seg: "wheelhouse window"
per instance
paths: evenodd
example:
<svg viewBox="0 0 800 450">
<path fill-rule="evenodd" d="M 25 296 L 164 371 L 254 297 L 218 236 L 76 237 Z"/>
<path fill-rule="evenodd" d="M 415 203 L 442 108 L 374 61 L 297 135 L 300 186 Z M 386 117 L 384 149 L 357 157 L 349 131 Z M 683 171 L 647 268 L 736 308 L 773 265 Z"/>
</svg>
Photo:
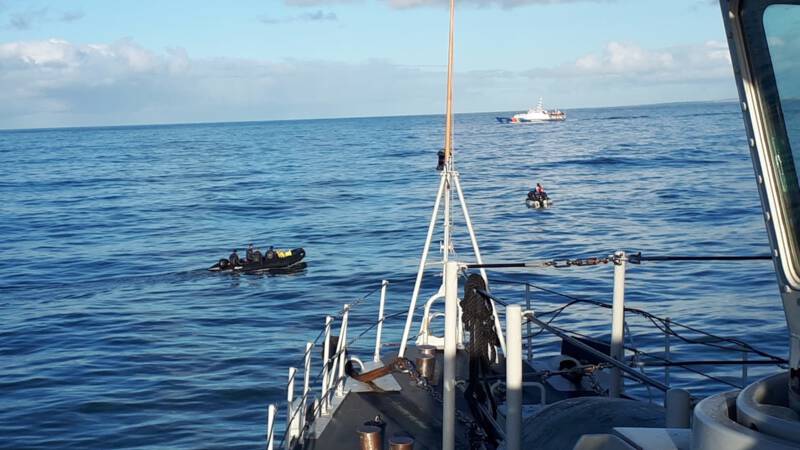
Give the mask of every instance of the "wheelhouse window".
<svg viewBox="0 0 800 450">
<path fill-rule="evenodd" d="M 761 141 L 764 146 L 761 163 L 769 182 L 776 211 L 772 214 L 775 230 L 778 235 L 784 260 L 784 270 L 788 280 L 796 287 L 800 287 L 800 32 L 800 4 L 792 0 L 785 1 L 755 0 L 741 10 L 742 26 L 752 73 L 751 81 L 756 89 L 760 105 Z"/>
</svg>

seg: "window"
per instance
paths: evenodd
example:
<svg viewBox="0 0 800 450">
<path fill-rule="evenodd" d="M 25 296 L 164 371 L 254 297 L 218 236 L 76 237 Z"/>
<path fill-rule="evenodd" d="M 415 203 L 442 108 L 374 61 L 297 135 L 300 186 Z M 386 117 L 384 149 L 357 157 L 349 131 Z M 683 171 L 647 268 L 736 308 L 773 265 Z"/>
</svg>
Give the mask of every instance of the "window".
<svg viewBox="0 0 800 450">
<path fill-rule="evenodd" d="M 800 33 L 800 5 L 780 4 L 773 4 L 766 7 L 763 14 L 763 29 L 768 51 L 766 55 L 771 66 L 774 79 L 774 87 L 763 90 L 765 102 L 767 121 L 765 128 L 768 132 L 766 138 L 773 171 L 773 188 L 782 211 L 775 219 L 780 220 L 785 248 L 783 252 L 789 254 L 792 274 L 788 278 L 796 280 L 800 279 L 800 199 L 800 179 L 797 172 L 800 167 Z M 770 77 L 762 75 L 759 80 L 763 85 Z"/>
</svg>

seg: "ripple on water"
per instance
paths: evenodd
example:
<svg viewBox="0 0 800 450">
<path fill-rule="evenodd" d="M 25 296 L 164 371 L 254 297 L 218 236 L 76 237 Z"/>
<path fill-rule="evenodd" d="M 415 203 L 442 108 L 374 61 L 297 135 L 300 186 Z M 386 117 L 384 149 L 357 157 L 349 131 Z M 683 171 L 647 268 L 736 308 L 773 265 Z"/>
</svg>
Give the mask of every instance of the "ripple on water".
<svg viewBox="0 0 800 450">
<path fill-rule="evenodd" d="M 400 313 L 407 305 L 439 177 L 434 170 L 442 133 L 440 117 L 415 117 L 0 132 L 0 191 L 5 201 L 1 211 L 0 310 L 5 322 L 0 332 L 0 385 L 5 406 L 0 413 L 0 448 L 252 448 L 262 445 L 266 404 L 282 400 L 287 367 L 299 363 L 305 341 L 315 338 L 327 314 L 375 289 L 382 278 L 391 279 L 386 313 Z M 493 113 L 456 116 L 457 161 L 484 257 L 491 262 L 606 255 L 619 248 L 651 254 L 763 254 L 769 250 L 736 103 L 572 110 L 568 122 L 541 126 L 496 125 Z M 764 350 L 784 354 L 786 330 L 770 263 L 741 263 L 630 266 L 629 304 L 720 334 L 752 338 Z M 516 282 L 532 281 L 534 307 L 543 312 L 566 302 L 551 290 L 602 301 L 611 301 L 611 276 L 607 267 L 493 274 L 495 294 L 521 302 L 523 290 Z M 219 276 L 204 269 L 246 243 L 307 248 L 308 268 L 293 276 Z M 598 335 L 608 334 L 608 314 L 586 306 L 566 311 L 555 323 Z M 524 194 L 539 180 L 555 199 L 555 207 L 544 212 L 525 208 Z M 648 323 L 629 316 L 636 344 L 657 348 L 664 341 L 645 334 Z M 353 323 L 367 323 L 377 314 L 374 295 L 353 314 Z M 469 254 L 465 233 L 455 235 L 459 254 Z M 397 338 L 402 321 L 387 322 L 386 336 Z M 676 371 L 672 379 L 689 386 L 694 378 Z M 426 295 L 437 287 L 433 276 L 423 285 Z M 369 341 L 355 348 L 371 353 Z M 548 340 L 541 336 L 543 354 Z"/>
</svg>

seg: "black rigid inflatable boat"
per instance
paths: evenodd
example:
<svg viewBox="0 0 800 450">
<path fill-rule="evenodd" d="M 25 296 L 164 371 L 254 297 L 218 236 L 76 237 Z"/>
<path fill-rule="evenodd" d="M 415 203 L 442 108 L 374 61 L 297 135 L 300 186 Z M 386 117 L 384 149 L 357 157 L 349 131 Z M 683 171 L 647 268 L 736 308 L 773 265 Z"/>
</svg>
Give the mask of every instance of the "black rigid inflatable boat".
<svg viewBox="0 0 800 450">
<path fill-rule="evenodd" d="M 295 249 L 284 251 L 277 250 L 272 253 L 262 257 L 260 261 L 251 261 L 241 260 L 239 265 L 232 266 L 228 259 L 221 259 L 207 270 L 218 272 L 240 272 L 244 273 L 271 272 L 278 272 L 297 267 L 301 264 L 306 254 L 304 248 L 295 248 Z"/>
<path fill-rule="evenodd" d="M 531 208 L 539 209 L 544 208 L 548 208 L 552 205 L 552 201 L 546 193 L 540 194 L 534 191 L 530 191 L 527 195 L 526 200 L 526 205 Z"/>
</svg>

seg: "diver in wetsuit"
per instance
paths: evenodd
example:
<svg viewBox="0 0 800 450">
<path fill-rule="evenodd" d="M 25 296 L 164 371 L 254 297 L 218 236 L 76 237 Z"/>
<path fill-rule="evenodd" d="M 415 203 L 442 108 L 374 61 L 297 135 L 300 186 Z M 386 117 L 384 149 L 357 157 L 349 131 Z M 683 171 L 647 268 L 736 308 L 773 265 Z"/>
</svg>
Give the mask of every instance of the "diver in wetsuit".
<svg viewBox="0 0 800 450">
<path fill-rule="evenodd" d="M 275 256 L 275 254 L 273 246 L 269 246 L 269 247 L 266 253 L 266 259 L 273 259 Z"/>
<path fill-rule="evenodd" d="M 229 261 L 232 267 L 235 267 L 240 265 L 240 260 L 236 249 L 234 249 L 230 255 L 229 257 Z"/>
<path fill-rule="evenodd" d="M 534 190 L 536 198 L 541 201 L 546 200 L 549 198 L 545 191 L 543 187 L 540 183 L 536 184 L 535 192 Z"/>
<path fill-rule="evenodd" d="M 254 253 L 256 252 L 252 243 L 251 242 L 248 246 L 246 253 L 246 261 L 250 263 L 256 261 Z"/>
</svg>

